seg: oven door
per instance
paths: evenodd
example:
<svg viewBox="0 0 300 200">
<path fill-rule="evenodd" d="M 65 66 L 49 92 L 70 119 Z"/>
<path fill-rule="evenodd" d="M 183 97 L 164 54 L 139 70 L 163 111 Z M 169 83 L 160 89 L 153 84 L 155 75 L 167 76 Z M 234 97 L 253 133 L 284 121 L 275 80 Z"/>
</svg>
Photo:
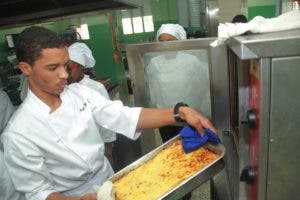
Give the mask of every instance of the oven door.
<svg viewBox="0 0 300 200">
<path fill-rule="evenodd" d="M 228 83 L 227 52 L 226 46 L 211 48 L 210 44 L 216 38 L 202 38 L 198 39 L 164 42 L 158 42 L 139 44 L 131 44 L 126 47 L 126 51 L 135 104 L 136 106 L 155 107 L 172 107 L 178 102 L 182 101 L 202 112 L 207 116 L 211 118 L 218 131 L 227 153 L 224 158 L 226 165 L 223 171 L 213 178 L 214 192 L 223 199 L 237 199 L 238 193 L 238 159 L 236 147 L 234 143 L 234 137 L 230 127 Z M 143 154 L 147 153 L 157 146 L 161 145 L 159 134 L 142 134 L 140 141 Z M 153 130 L 147 130 L 142 133 L 153 132 Z"/>
</svg>

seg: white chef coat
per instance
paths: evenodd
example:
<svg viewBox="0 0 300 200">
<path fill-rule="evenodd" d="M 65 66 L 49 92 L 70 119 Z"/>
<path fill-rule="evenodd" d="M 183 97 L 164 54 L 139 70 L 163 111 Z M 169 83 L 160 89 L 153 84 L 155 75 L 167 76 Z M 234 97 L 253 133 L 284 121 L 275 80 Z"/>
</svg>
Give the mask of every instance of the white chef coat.
<svg viewBox="0 0 300 200">
<path fill-rule="evenodd" d="M 15 109 L 10 100 L 8 96 L 4 91 L 0 90 L 0 136 L 5 128 L 8 121 L 15 110 Z M 3 152 L 3 148 L 2 143 L 0 140 L 0 150 L 1 148 Z"/>
<path fill-rule="evenodd" d="M 4 129 L 5 128 L 8 121 L 15 109 L 10 100 L 8 96 L 4 91 L 0 90 L 0 135 Z"/>
<path fill-rule="evenodd" d="M 9 175 L 4 163 L 3 151 L 1 149 L 0 151 L 0 199 L 3 200 L 25 200 L 25 195 L 22 193 L 16 191 L 12 182 Z"/>
<path fill-rule="evenodd" d="M 93 185 L 97 184 L 101 184 L 113 173 L 107 160 L 104 156 L 104 145 L 95 123 L 97 123 L 116 132 L 121 133 L 130 138 L 135 139 L 140 135 L 136 128 L 141 108 L 131 108 L 124 106 L 121 101 L 109 101 L 93 90 L 75 83 L 66 87 L 60 96 L 63 103 L 54 112 L 50 113 L 50 108 L 29 90 L 27 97 L 12 117 L 8 124 L 7 128 L 3 133 L 2 137 L 5 151 L 4 153 L 6 165 L 17 190 L 24 192 L 28 200 L 41 200 L 46 199 L 48 195 L 54 192 L 60 192 L 67 195 L 77 195 L 86 193 L 90 191 Z"/>
<path fill-rule="evenodd" d="M 196 50 L 197 56 L 184 51 L 172 52 L 167 52 L 151 58 L 151 59 L 145 70 L 147 83 L 148 85 L 151 102 L 153 106 L 161 108 L 174 106 L 177 102 L 184 102 L 200 111 L 207 116 L 211 116 L 210 89 L 209 80 L 207 52 L 203 50 Z"/>
<path fill-rule="evenodd" d="M 84 85 L 98 92 L 107 99 L 109 100 L 110 99 L 107 91 L 106 90 L 105 86 L 101 83 L 94 80 L 90 79 L 88 75 L 84 75 L 84 77 L 79 83 L 79 84 Z M 100 126 L 98 126 L 99 131 L 101 134 L 102 138 L 105 144 L 106 143 L 112 142 L 116 140 L 116 133 L 110 130 L 104 128 Z"/>
</svg>

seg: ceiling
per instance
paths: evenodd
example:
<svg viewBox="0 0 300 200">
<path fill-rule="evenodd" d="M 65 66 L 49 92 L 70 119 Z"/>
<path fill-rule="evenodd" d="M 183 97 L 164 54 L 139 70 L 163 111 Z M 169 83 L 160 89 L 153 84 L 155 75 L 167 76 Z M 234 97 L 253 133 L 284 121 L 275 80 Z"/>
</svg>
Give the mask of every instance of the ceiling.
<svg viewBox="0 0 300 200">
<path fill-rule="evenodd" d="M 0 0 L 0 29 L 9 28 L 26 25 L 44 22 L 52 20 L 56 18 L 78 16 L 86 14 L 95 12 L 122 9 L 135 8 L 135 5 L 124 0 Z"/>
</svg>

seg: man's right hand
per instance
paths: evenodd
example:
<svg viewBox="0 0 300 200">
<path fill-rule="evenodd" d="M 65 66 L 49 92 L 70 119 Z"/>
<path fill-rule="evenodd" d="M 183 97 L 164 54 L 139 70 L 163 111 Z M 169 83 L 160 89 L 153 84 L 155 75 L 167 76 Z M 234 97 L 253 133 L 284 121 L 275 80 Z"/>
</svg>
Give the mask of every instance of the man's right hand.
<svg viewBox="0 0 300 200">
<path fill-rule="evenodd" d="M 80 200 L 97 200 L 97 194 L 95 193 L 90 193 L 85 195 L 81 197 L 80 196 Z"/>
<path fill-rule="evenodd" d="M 56 192 L 55 192 L 53 193 L 52 193 L 48 196 L 46 200 L 97 200 L 97 194 L 95 193 L 89 193 L 80 197 L 76 196 L 75 198 L 75 196 L 71 197 L 72 196 L 66 196 L 60 193 Z"/>
</svg>

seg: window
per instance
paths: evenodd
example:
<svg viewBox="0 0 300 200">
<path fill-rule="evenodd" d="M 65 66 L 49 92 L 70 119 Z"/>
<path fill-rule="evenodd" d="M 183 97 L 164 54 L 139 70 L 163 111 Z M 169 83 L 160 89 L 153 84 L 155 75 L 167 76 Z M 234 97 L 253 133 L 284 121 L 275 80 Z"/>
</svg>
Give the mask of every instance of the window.
<svg viewBox="0 0 300 200">
<path fill-rule="evenodd" d="M 141 17 L 141 16 L 126 18 L 122 18 L 122 22 L 123 34 L 129 34 L 147 32 L 153 32 L 154 30 L 153 18 L 152 15 L 148 15 L 150 16 L 145 16 Z"/>
<path fill-rule="evenodd" d="M 121 22 L 122 22 L 123 34 L 127 35 L 128 34 L 140 33 L 147 32 L 153 32 L 154 28 L 153 19 L 151 11 L 151 1 L 149 0 L 144 0 L 143 3 L 143 8 L 141 8 L 130 10 L 124 10 L 120 12 Z"/>
<path fill-rule="evenodd" d="M 79 39 L 86 40 L 90 39 L 89 31 L 88 29 L 88 25 L 86 24 L 80 24 L 82 25 L 78 28 L 76 28 L 76 31 L 80 34 L 81 38 Z"/>
<path fill-rule="evenodd" d="M 152 15 L 148 15 L 150 16 L 145 16 L 143 17 L 144 25 L 145 32 L 153 32 L 154 30 L 153 18 Z"/>
<path fill-rule="evenodd" d="M 138 16 L 139 17 L 134 17 L 132 18 L 133 26 L 134 33 L 140 33 L 144 32 L 143 27 L 143 22 L 142 17 Z"/>
<path fill-rule="evenodd" d="M 132 34 L 133 32 L 131 18 L 123 18 L 122 20 L 123 34 Z"/>
</svg>

